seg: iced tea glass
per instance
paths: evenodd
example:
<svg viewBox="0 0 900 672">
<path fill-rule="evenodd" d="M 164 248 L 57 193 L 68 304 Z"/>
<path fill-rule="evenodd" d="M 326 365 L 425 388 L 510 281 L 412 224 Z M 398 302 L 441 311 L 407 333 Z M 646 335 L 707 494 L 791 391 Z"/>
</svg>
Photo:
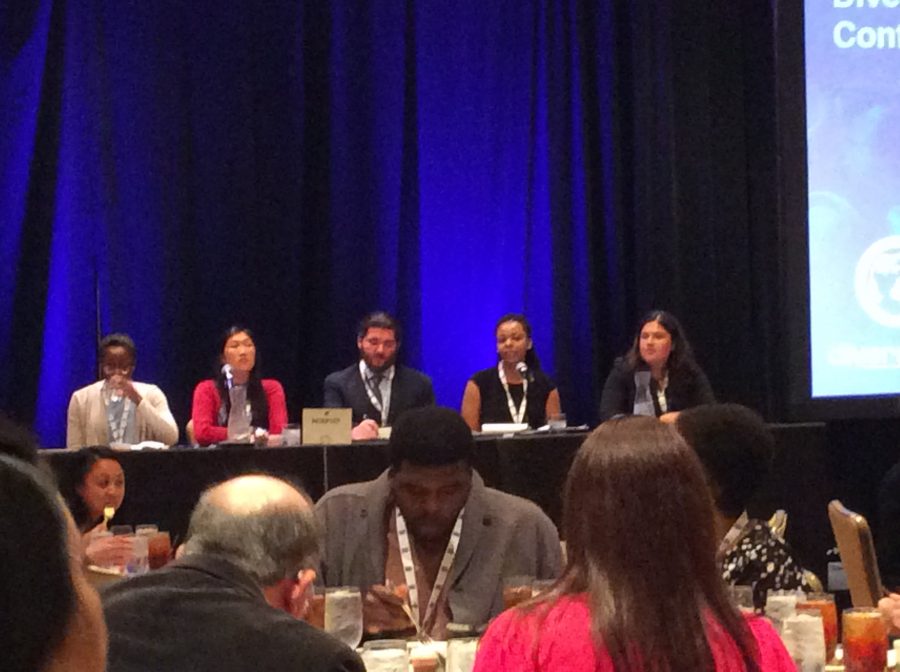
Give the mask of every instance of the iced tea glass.
<svg viewBox="0 0 900 672">
<path fill-rule="evenodd" d="M 311 625 L 321 630 L 325 630 L 325 593 L 324 588 L 310 588 L 312 594 L 309 597 L 306 613 L 304 619 Z"/>
<path fill-rule="evenodd" d="M 838 637 L 837 620 L 837 612 L 833 595 L 826 593 L 809 593 L 806 599 L 798 603 L 796 607 L 797 612 L 817 613 L 821 615 L 823 622 L 826 650 L 827 663 L 834 659 Z"/>
<path fill-rule="evenodd" d="M 843 645 L 843 658 L 846 672 L 884 672 L 887 655 L 887 629 L 879 611 L 871 608 L 851 608 L 844 611 L 842 615 Z"/>
<path fill-rule="evenodd" d="M 148 553 L 149 567 L 151 570 L 160 568 L 164 566 L 170 561 L 172 554 L 172 546 L 170 536 L 168 532 L 162 531 L 151 535 L 147 535 L 148 543 Z"/>
</svg>

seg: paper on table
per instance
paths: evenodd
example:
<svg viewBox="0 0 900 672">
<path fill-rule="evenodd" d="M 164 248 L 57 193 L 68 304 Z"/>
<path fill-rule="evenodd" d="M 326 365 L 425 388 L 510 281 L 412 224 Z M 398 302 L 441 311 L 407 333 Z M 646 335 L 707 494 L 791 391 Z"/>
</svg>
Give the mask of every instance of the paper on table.
<svg viewBox="0 0 900 672">
<path fill-rule="evenodd" d="M 486 423 L 482 425 L 481 431 L 483 434 L 492 433 L 514 433 L 524 431 L 529 429 L 529 425 L 526 423 Z"/>
</svg>

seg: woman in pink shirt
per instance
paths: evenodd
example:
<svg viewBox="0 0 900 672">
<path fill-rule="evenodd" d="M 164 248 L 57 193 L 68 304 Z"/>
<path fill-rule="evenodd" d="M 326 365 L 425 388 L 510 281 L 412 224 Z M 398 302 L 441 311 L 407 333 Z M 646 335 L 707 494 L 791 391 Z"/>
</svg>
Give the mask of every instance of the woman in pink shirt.
<svg viewBox="0 0 900 672">
<path fill-rule="evenodd" d="M 648 670 L 674 672 L 691 670 L 793 672 L 796 668 L 772 626 L 761 617 L 742 617 L 730 602 L 715 561 L 717 539 L 714 531 L 712 499 L 697 459 L 673 428 L 649 417 L 628 417 L 605 422 L 586 439 L 575 459 L 566 483 L 563 527 L 567 538 L 568 564 L 562 577 L 550 591 L 519 607 L 504 612 L 490 626 L 479 647 L 474 672 L 512 671 L 627 672 Z"/>
</svg>

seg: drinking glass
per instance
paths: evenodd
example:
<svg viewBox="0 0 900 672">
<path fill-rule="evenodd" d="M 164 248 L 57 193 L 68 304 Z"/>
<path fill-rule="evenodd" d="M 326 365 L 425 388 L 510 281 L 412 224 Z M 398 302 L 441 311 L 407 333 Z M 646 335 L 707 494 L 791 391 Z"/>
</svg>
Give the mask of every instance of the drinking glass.
<svg viewBox="0 0 900 672">
<path fill-rule="evenodd" d="M 422 644 L 413 647 L 410 653 L 410 666 L 413 672 L 438 672 L 440 665 L 440 660 L 436 651 L 429 644 Z"/>
<path fill-rule="evenodd" d="M 365 642 L 361 656 L 367 672 L 408 672 L 409 664 L 409 656 L 407 650 L 407 644 L 405 640 L 378 640 Z"/>
<path fill-rule="evenodd" d="M 309 624 L 321 630 L 325 630 L 325 589 L 320 587 L 310 587 L 310 593 L 304 618 Z"/>
<path fill-rule="evenodd" d="M 134 534 L 134 531 L 131 525 L 114 525 L 109 528 L 109 531 L 115 536 L 129 536 Z"/>
<path fill-rule="evenodd" d="M 766 616 L 772 623 L 779 635 L 782 633 L 782 624 L 785 619 L 796 614 L 796 605 L 798 601 L 798 593 L 792 592 L 769 590 L 767 593 L 767 598 L 764 611 Z"/>
<path fill-rule="evenodd" d="M 846 672 L 883 672 L 886 666 L 887 646 L 887 629 L 879 611 L 872 608 L 851 608 L 843 611 L 842 618 L 844 663 Z"/>
<path fill-rule="evenodd" d="M 170 536 L 168 532 L 162 531 L 148 536 L 148 553 L 149 567 L 151 570 L 160 568 L 166 565 L 171 558 L 172 552 L 172 548 Z"/>
<path fill-rule="evenodd" d="M 753 590 L 752 586 L 740 585 L 734 585 L 728 587 L 732 603 L 737 609 L 743 613 L 753 613 L 755 609 L 754 607 Z"/>
<path fill-rule="evenodd" d="M 363 631 L 363 617 L 361 593 L 358 587 L 341 586 L 326 589 L 324 626 L 326 631 L 351 648 L 356 648 L 361 640 Z"/>
<path fill-rule="evenodd" d="M 282 446 L 301 446 L 301 429 L 299 424 L 287 424 L 282 428 Z"/>
<path fill-rule="evenodd" d="M 144 535 L 139 536 L 135 535 L 131 535 L 132 547 L 132 553 L 130 558 L 125 567 L 125 574 L 130 576 L 133 575 L 143 574 L 147 572 L 149 568 L 149 560 L 148 537 Z"/>
<path fill-rule="evenodd" d="M 548 429 L 551 431 L 562 431 L 566 429 L 567 423 L 566 415 L 563 413 L 558 413 L 552 414 L 548 417 Z"/>
<path fill-rule="evenodd" d="M 834 659 L 837 643 L 838 634 L 837 625 L 837 612 L 833 595 L 826 593 L 809 593 L 804 601 L 799 602 L 796 607 L 797 613 L 819 613 L 823 621 L 826 649 L 827 663 Z"/>
<path fill-rule="evenodd" d="M 140 524 L 135 527 L 135 535 L 143 535 L 152 536 L 158 533 L 158 526 L 154 524 Z"/>
<path fill-rule="evenodd" d="M 798 672 L 817 672 L 824 669 L 826 662 L 826 651 L 823 622 L 821 615 L 817 612 L 807 612 L 787 617 L 783 623 L 782 640 L 796 665 Z"/>
<path fill-rule="evenodd" d="M 90 533 L 93 540 L 98 540 L 104 538 L 110 538 L 113 536 L 112 532 L 108 531 L 99 531 Z M 123 567 L 108 563 L 106 564 L 100 564 L 98 561 L 97 565 L 107 569 L 115 569 L 119 571 L 124 571 Z"/>
<path fill-rule="evenodd" d="M 508 609 L 532 598 L 532 584 L 534 581 L 534 577 L 526 576 L 510 576 L 503 579 L 503 599 L 505 608 Z"/>
<path fill-rule="evenodd" d="M 478 642 L 478 638 L 474 638 L 452 639 L 448 641 L 447 651 L 446 672 L 472 672 L 474 665 Z"/>
</svg>

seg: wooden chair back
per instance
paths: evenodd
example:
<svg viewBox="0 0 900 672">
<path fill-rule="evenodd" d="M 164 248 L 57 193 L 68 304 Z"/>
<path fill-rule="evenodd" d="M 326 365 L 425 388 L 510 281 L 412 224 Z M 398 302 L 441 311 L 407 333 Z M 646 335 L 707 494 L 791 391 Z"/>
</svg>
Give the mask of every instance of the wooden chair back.
<svg viewBox="0 0 900 672">
<path fill-rule="evenodd" d="M 838 500 L 832 500 L 828 506 L 828 514 L 846 575 L 854 607 L 876 607 L 879 599 L 884 593 L 880 578 L 871 531 L 865 518 L 861 515 L 849 510 Z"/>
</svg>

